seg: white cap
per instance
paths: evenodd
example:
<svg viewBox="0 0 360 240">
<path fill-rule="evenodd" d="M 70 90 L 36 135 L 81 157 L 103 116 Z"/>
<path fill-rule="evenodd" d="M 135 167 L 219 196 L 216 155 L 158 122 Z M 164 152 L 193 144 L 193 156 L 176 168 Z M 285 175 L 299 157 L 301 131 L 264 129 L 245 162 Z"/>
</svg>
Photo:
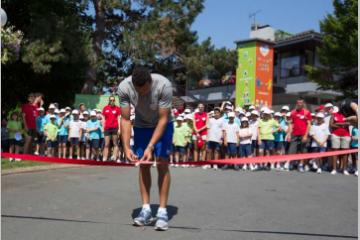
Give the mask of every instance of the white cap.
<svg viewBox="0 0 360 240">
<path fill-rule="evenodd" d="M 265 109 L 264 109 L 263 113 L 266 114 L 272 114 L 272 110 L 271 110 L 267 108 Z"/>
<path fill-rule="evenodd" d="M 90 112 L 90 116 L 97 116 L 96 110 L 95 112 L 94 110 Z"/>
<path fill-rule="evenodd" d="M 80 120 L 83 120 L 84 118 L 85 117 L 81 114 L 79 117 Z"/>
<path fill-rule="evenodd" d="M 41 107 L 36 110 L 40 111 L 44 111 L 46 110 L 42 107 Z"/>
<path fill-rule="evenodd" d="M 228 115 L 229 119 L 231 117 L 235 117 L 235 113 L 233 112 L 229 112 Z"/>
<path fill-rule="evenodd" d="M 54 112 L 55 114 L 59 114 L 61 112 L 57 109 L 55 109 Z"/>
<path fill-rule="evenodd" d="M 98 113 L 102 113 L 102 112 L 100 109 L 96 109 L 97 114 Z"/>
<path fill-rule="evenodd" d="M 67 106 L 65 109 L 66 110 L 71 110 L 71 108 Z"/>
<path fill-rule="evenodd" d="M 89 112 L 87 111 L 85 111 L 81 114 L 85 115 L 89 115 Z"/>
<path fill-rule="evenodd" d="M 235 110 L 235 112 L 241 112 L 242 110 L 242 108 L 240 107 L 236 107 Z"/>
<path fill-rule="evenodd" d="M 50 119 L 56 119 L 56 116 L 52 114 L 52 115 L 49 116 Z"/>
<path fill-rule="evenodd" d="M 247 109 L 252 110 L 256 109 L 254 108 L 256 107 L 252 105 Z"/>
<path fill-rule="evenodd" d="M 247 117 L 242 117 L 241 120 L 241 122 L 246 122 L 244 121 L 248 122 L 249 121 Z"/>
<path fill-rule="evenodd" d="M 264 108 L 263 106 L 260 110 L 260 112 L 264 112 L 267 108 L 268 110 L 268 108 L 264 106 Z"/>
<path fill-rule="evenodd" d="M 284 106 L 280 109 L 283 110 L 289 111 L 289 109 L 290 111 L 289 106 L 285 106 L 287 105 Z"/>
<path fill-rule="evenodd" d="M 287 112 L 289 113 L 286 113 L 286 117 L 290 117 L 291 116 L 291 112 Z"/>
<path fill-rule="evenodd" d="M 209 114 L 210 115 L 214 115 L 214 111 L 210 111 Z"/>
<path fill-rule="evenodd" d="M 333 113 L 335 113 L 339 112 L 339 108 L 336 106 L 334 106 L 333 109 Z"/>
<path fill-rule="evenodd" d="M 257 110 L 253 110 L 252 112 L 251 110 L 251 114 L 259 116 L 260 115 L 258 111 Z"/>
<path fill-rule="evenodd" d="M 60 113 L 66 113 L 66 111 L 63 107 L 61 110 L 60 108 Z"/>
<path fill-rule="evenodd" d="M 280 112 L 275 112 L 274 116 L 281 117 L 282 116 Z"/>
<path fill-rule="evenodd" d="M 74 114 L 79 115 L 79 111 L 76 109 L 75 108 L 72 112 L 72 114 Z"/>
<path fill-rule="evenodd" d="M 316 117 L 319 118 L 323 118 L 326 116 L 322 113 L 320 112 L 316 114 Z"/>
<path fill-rule="evenodd" d="M 233 107 L 228 105 L 228 106 L 225 107 L 225 109 L 229 110 L 233 110 Z"/>
<path fill-rule="evenodd" d="M 327 108 L 329 108 L 334 107 L 332 103 L 326 103 L 324 107 Z"/>
<path fill-rule="evenodd" d="M 183 117 L 182 116 L 178 116 L 176 119 L 176 121 L 183 121 Z"/>
<path fill-rule="evenodd" d="M 271 114 L 274 114 L 274 112 L 271 108 L 270 110 Z"/>
<path fill-rule="evenodd" d="M 183 117 L 187 114 L 184 113 L 180 113 L 182 114 L 179 114 L 179 116 Z"/>
<path fill-rule="evenodd" d="M 51 109 L 55 109 L 56 108 L 54 104 L 50 104 L 48 108 Z"/>
<path fill-rule="evenodd" d="M 188 109 L 185 109 L 184 113 L 188 113 L 186 114 L 191 113 L 191 110 L 187 108 Z"/>
<path fill-rule="evenodd" d="M 189 114 L 185 115 L 185 117 L 186 121 L 188 119 L 189 120 L 193 120 L 193 118 L 192 114 Z"/>
<path fill-rule="evenodd" d="M 132 121 L 135 120 L 135 114 L 132 114 L 130 117 L 131 122 Z"/>
<path fill-rule="evenodd" d="M 245 116 L 248 117 L 252 116 L 251 115 L 251 113 L 250 112 L 246 112 Z"/>
</svg>

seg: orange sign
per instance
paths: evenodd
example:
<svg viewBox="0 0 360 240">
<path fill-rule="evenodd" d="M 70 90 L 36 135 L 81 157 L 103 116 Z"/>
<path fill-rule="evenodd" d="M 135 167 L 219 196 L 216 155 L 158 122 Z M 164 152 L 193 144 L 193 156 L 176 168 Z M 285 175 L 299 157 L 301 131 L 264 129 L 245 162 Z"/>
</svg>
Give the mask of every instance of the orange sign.
<svg viewBox="0 0 360 240">
<path fill-rule="evenodd" d="M 266 43 L 260 42 L 256 42 L 256 62 L 255 85 L 255 105 L 260 106 L 272 106 L 272 100 L 273 66 L 273 47 Z"/>
</svg>

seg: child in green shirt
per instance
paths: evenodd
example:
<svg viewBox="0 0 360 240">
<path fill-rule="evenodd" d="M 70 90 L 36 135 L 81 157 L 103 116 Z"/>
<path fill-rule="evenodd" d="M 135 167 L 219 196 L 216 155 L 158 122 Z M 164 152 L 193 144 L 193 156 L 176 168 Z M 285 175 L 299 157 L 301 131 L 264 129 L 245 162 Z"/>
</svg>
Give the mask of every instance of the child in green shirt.
<svg viewBox="0 0 360 240">
<path fill-rule="evenodd" d="M 9 133 L 9 143 L 10 145 L 9 152 L 12 153 L 18 154 L 20 150 L 20 148 L 22 141 L 23 137 L 22 136 L 23 126 L 22 128 L 22 123 L 19 119 L 18 114 L 17 112 L 13 112 L 11 115 L 11 119 L 9 120 L 7 124 L 7 128 Z M 20 159 L 9 158 L 10 162 L 11 161 L 17 160 L 15 161 L 20 161 Z M 15 153 L 14 151 L 15 149 Z"/>
<path fill-rule="evenodd" d="M 185 123 L 184 125 L 183 122 L 184 118 L 180 116 L 176 118 L 176 122 L 174 128 L 173 140 L 173 144 L 175 148 L 175 165 L 176 167 L 180 160 L 183 161 L 185 160 L 186 151 L 185 150 L 187 144 L 188 138 L 188 128 Z"/>
<path fill-rule="evenodd" d="M 59 131 L 59 128 L 56 122 L 56 116 L 54 115 L 50 115 L 50 122 L 45 125 L 44 128 L 44 135 L 46 136 L 47 148 L 47 152 L 49 157 L 50 157 L 54 156 L 55 148 L 56 148 L 58 144 L 57 140 L 57 136 Z"/>
</svg>

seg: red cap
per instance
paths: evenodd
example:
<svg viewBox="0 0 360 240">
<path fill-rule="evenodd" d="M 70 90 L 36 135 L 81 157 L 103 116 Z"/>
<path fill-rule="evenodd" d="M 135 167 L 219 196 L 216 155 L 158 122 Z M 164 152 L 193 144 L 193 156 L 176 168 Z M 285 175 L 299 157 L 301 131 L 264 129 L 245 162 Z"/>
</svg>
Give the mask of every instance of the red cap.
<svg viewBox="0 0 360 240">
<path fill-rule="evenodd" d="M 324 105 L 320 105 L 316 110 L 316 111 L 320 111 L 325 109 Z"/>
</svg>

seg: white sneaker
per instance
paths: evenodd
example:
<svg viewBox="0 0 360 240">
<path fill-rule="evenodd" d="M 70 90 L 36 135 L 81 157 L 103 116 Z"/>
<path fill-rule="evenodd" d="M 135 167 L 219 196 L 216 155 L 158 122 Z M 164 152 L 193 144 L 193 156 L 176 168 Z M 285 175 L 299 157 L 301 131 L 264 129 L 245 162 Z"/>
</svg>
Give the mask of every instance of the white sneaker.
<svg viewBox="0 0 360 240">
<path fill-rule="evenodd" d="M 242 170 L 245 171 L 247 170 L 247 165 L 245 164 L 242 166 Z"/>
<path fill-rule="evenodd" d="M 14 158 L 9 158 L 9 161 L 12 162 L 14 161 Z"/>
<path fill-rule="evenodd" d="M 218 167 L 216 163 L 214 166 L 213 164 L 213 169 L 216 170 L 218 170 Z"/>
<path fill-rule="evenodd" d="M 317 171 L 315 171 L 319 174 L 322 172 L 321 168 L 317 168 Z"/>
<path fill-rule="evenodd" d="M 358 170 L 356 170 L 354 174 L 356 176 L 358 176 Z"/>
<path fill-rule="evenodd" d="M 240 166 L 236 164 L 234 165 L 234 169 L 238 171 L 240 168 Z"/>
<path fill-rule="evenodd" d="M 34 152 L 34 155 L 39 155 L 39 152 Z"/>
<path fill-rule="evenodd" d="M 77 157 L 77 160 L 81 160 L 81 158 L 79 157 Z"/>
<path fill-rule="evenodd" d="M 15 162 L 16 160 L 17 162 L 22 160 L 18 158 L 15 158 Z"/>
<path fill-rule="evenodd" d="M 273 169 L 274 171 L 275 167 L 274 163 L 271 163 L 270 168 L 272 171 Z"/>
<path fill-rule="evenodd" d="M 337 171 L 336 170 L 332 170 L 331 173 L 332 175 L 336 175 L 337 173 Z"/>
<path fill-rule="evenodd" d="M 174 167 L 177 167 L 175 168 L 179 167 L 179 164 L 175 164 Z"/>
<path fill-rule="evenodd" d="M 315 170 L 317 170 L 319 168 L 317 164 L 315 162 L 312 164 L 312 168 Z"/>
<path fill-rule="evenodd" d="M 254 171 L 255 169 L 254 165 L 253 164 L 249 164 L 249 167 L 250 171 Z"/>
<path fill-rule="evenodd" d="M 310 169 L 309 165 L 305 165 L 304 169 L 306 173 L 307 172 L 310 170 Z"/>
<path fill-rule="evenodd" d="M 346 170 L 344 170 L 343 173 L 344 175 L 348 176 L 349 174 L 350 173 Z"/>
</svg>

